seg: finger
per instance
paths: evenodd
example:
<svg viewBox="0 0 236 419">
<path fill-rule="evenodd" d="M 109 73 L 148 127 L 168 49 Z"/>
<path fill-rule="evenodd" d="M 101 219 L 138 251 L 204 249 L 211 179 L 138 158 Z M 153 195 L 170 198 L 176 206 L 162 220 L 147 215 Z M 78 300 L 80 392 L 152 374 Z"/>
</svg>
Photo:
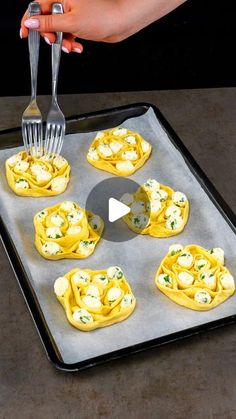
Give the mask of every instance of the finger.
<svg viewBox="0 0 236 419">
<path fill-rule="evenodd" d="M 72 42 L 71 46 L 72 48 L 72 52 L 78 53 L 82 53 L 83 51 L 83 45 L 81 43 L 77 42 L 73 41 L 75 42 Z"/>
<path fill-rule="evenodd" d="M 23 21 L 24 26 L 29 29 L 33 29 L 42 32 L 55 32 L 59 31 L 66 32 L 76 32 L 74 21 L 73 14 L 69 12 L 70 13 L 62 14 L 39 15 L 27 19 Z"/>
<path fill-rule="evenodd" d="M 56 38 L 55 34 L 54 33 L 50 33 L 50 32 L 48 33 L 41 33 L 41 35 L 47 44 L 51 45 L 51 44 L 55 42 Z"/>
</svg>

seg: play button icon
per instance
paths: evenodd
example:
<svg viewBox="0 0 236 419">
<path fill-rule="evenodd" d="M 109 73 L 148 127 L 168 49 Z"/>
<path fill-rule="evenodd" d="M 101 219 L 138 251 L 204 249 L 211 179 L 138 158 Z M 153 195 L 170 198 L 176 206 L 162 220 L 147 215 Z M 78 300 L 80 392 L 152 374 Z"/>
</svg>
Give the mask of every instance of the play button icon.
<svg viewBox="0 0 236 419">
<path fill-rule="evenodd" d="M 122 196 L 125 194 L 132 194 L 137 191 L 140 185 L 134 181 L 130 179 L 122 177 L 110 177 L 96 184 L 87 197 L 86 206 L 86 210 L 100 216 L 104 222 L 104 231 L 101 239 L 114 242 L 123 242 L 137 237 L 137 234 L 130 230 L 122 218 L 123 217 L 128 214 L 132 217 L 133 215 L 129 206 L 122 202 Z"/>
<path fill-rule="evenodd" d="M 110 222 L 114 222 L 126 215 L 130 212 L 130 207 L 129 207 L 121 202 L 114 198 L 109 198 L 109 199 L 108 218 Z"/>
</svg>

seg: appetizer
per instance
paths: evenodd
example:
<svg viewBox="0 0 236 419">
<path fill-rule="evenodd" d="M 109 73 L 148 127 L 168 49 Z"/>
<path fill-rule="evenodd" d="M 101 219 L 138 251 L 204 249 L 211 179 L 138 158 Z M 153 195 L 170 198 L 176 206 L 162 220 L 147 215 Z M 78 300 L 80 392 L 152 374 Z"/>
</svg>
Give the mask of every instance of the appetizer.
<svg viewBox="0 0 236 419">
<path fill-rule="evenodd" d="M 12 156 L 6 160 L 6 175 L 9 186 L 17 195 L 35 197 L 59 195 L 65 191 L 69 181 L 70 167 L 69 163 L 62 156 L 58 155 L 52 159 L 50 159 L 44 156 L 39 157 L 28 155 L 23 151 Z"/>
<path fill-rule="evenodd" d="M 90 147 L 87 155 L 87 159 L 90 164 L 97 168 L 114 174 L 120 176 L 128 176 L 132 174 L 142 167 L 151 154 L 152 146 L 137 133 L 121 127 L 117 127 L 110 130 L 98 132 Z"/>
<path fill-rule="evenodd" d="M 215 248 L 207 250 L 197 245 L 189 245 L 184 247 L 180 244 L 175 244 L 169 247 L 169 252 L 162 261 L 157 271 L 155 281 L 158 288 L 166 295 L 176 303 L 191 309 L 200 311 L 209 310 L 217 306 L 234 294 L 235 290 L 235 284 L 234 279 L 230 272 L 224 265 L 224 251 L 220 248 Z"/>
<path fill-rule="evenodd" d="M 125 205 L 129 206 L 131 210 L 123 219 L 131 230 L 139 234 L 148 234 L 155 237 L 168 237 L 179 234 L 187 223 L 189 211 L 189 203 L 185 194 L 179 191 L 175 191 L 168 186 L 163 185 L 154 179 L 148 179 L 144 184 L 140 186 L 136 192 L 132 194 L 126 193 L 122 196 L 121 200 Z"/>
<path fill-rule="evenodd" d="M 112 266 L 107 269 L 93 271 L 89 269 L 73 269 L 64 276 L 57 278 L 54 284 L 54 291 L 57 298 L 64 308 L 68 321 L 76 328 L 83 331 L 89 331 L 98 328 L 105 327 L 124 320 L 132 313 L 135 307 L 136 301 L 131 289 L 124 276 L 124 274 L 120 267 L 116 266 Z"/>
<path fill-rule="evenodd" d="M 79 259 L 88 257 L 93 253 L 98 242 L 102 234 L 104 226 L 103 220 L 98 216 L 80 207 L 77 203 L 70 201 L 64 201 L 64 202 L 42 210 L 36 214 L 34 218 L 35 234 L 35 245 L 40 254 L 45 258 L 55 260 L 66 258 L 73 259 Z"/>
</svg>

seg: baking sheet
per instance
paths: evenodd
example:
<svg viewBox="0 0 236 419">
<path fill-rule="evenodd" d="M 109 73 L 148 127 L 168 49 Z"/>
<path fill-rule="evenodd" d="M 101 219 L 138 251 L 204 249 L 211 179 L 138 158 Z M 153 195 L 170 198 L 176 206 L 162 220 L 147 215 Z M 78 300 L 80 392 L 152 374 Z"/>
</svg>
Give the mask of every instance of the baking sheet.
<svg viewBox="0 0 236 419">
<path fill-rule="evenodd" d="M 84 207 L 90 191 L 99 182 L 112 176 L 111 174 L 97 170 L 87 163 L 86 158 L 87 151 L 95 133 L 75 134 L 66 137 L 62 153 L 72 166 L 71 180 L 65 194 L 56 197 L 42 198 L 25 198 L 16 196 L 8 187 L 5 177 L 5 160 L 14 153 L 18 152 L 20 148 L 0 150 L 0 213 L 15 245 L 38 299 L 49 328 L 64 362 L 70 364 L 83 361 L 121 349 L 230 316 L 236 314 L 236 294 L 223 304 L 208 312 L 196 312 L 177 305 L 170 300 L 157 289 L 154 282 L 156 270 L 171 244 L 176 243 L 189 244 L 196 243 L 206 248 L 221 247 L 225 250 L 227 267 L 236 275 L 236 236 L 188 168 L 182 156 L 170 141 L 167 134 L 158 121 L 154 112 L 151 108 L 144 115 L 128 120 L 121 125 L 132 130 L 136 130 L 153 145 L 152 155 L 145 165 L 130 178 L 141 184 L 148 178 L 154 178 L 176 190 L 182 190 L 190 199 L 190 216 L 186 227 L 180 235 L 166 239 L 159 239 L 146 236 L 137 236 L 133 239 L 122 243 L 112 243 L 101 239 L 93 255 L 86 259 L 78 261 L 69 260 L 51 261 L 46 260 L 39 255 L 34 246 L 34 229 L 32 221 L 35 213 L 44 208 L 68 199 L 74 200 Z M 133 314 L 126 321 L 105 328 L 86 333 L 73 328 L 67 321 L 64 311 L 54 295 L 53 284 L 55 279 L 75 267 L 97 269 L 105 268 L 112 265 L 121 265 L 137 299 L 137 305 Z"/>
</svg>

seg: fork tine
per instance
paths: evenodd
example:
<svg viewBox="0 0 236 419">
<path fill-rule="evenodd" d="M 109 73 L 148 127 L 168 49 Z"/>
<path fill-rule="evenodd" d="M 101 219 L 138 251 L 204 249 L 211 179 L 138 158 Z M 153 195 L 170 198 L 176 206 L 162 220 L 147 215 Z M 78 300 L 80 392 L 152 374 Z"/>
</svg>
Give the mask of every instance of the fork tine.
<svg viewBox="0 0 236 419">
<path fill-rule="evenodd" d="M 28 135 L 29 147 L 30 154 L 32 154 L 32 125 L 31 123 L 27 123 L 27 131 Z"/>
</svg>

